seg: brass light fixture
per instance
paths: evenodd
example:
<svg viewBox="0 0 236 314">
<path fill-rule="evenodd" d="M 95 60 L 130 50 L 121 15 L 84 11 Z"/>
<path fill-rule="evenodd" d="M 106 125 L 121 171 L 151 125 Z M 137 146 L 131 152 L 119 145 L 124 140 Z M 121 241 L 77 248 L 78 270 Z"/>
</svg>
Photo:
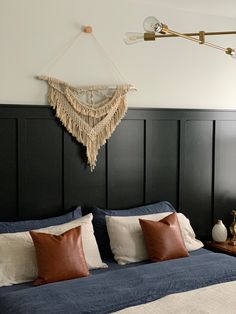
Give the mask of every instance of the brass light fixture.
<svg viewBox="0 0 236 314">
<path fill-rule="evenodd" d="M 133 44 L 142 41 L 155 41 L 157 37 L 158 39 L 163 38 L 168 38 L 179 37 L 204 45 L 223 51 L 228 55 L 229 55 L 236 60 L 236 48 L 225 48 L 215 44 L 205 41 L 205 36 L 220 35 L 229 35 L 236 34 L 236 31 L 214 32 L 207 32 L 201 31 L 197 33 L 185 33 L 185 34 L 177 32 L 168 28 L 168 26 L 160 22 L 153 16 L 149 16 L 144 20 L 143 25 L 145 33 L 140 33 L 126 32 L 124 40 L 126 44 Z M 193 36 L 198 36 L 198 38 L 192 37 Z"/>
</svg>

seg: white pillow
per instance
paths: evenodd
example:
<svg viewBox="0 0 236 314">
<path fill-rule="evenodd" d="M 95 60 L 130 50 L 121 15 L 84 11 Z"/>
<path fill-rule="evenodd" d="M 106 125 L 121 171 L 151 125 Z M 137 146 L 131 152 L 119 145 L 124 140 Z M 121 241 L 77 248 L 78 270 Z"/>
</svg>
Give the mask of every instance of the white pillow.
<svg viewBox="0 0 236 314">
<path fill-rule="evenodd" d="M 188 251 L 194 251 L 203 247 L 204 245 L 200 240 L 196 239 L 196 236 L 194 231 L 190 223 L 190 221 L 185 215 L 181 213 L 177 213 L 178 219 L 180 225 L 181 231 L 185 245 Z"/>
<path fill-rule="evenodd" d="M 37 264 L 35 250 L 33 242 L 29 232 L 19 232 L 17 233 L 10 233 L 0 234 L 0 286 L 5 286 L 35 280 L 37 276 Z M 35 231 L 58 235 L 62 234 L 66 231 L 78 226 L 82 226 L 82 240 L 85 257 L 89 269 L 100 268 L 107 268 L 106 264 L 102 262 L 94 234 L 92 222 L 92 213 L 70 222 L 59 225 L 49 227 L 35 230 Z"/>
<path fill-rule="evenodd" d="M 148 215 L 123 217 L 117 216 L 106 216 L 106 221 L 108 233 L 110 240 L 110 245 L 115 259 L 120 265 L 124 265 L 128 263 L 137 262 L 142 261 L 148 259 L 148 256 L 141 227 L 139 223 L 139 218 L 144 219 L 158 221 L 173 213 L 171 212 L 163 212 L 165 213 L 152 214 Z M 178 213 L 177 215 L 181 230 L 181 231 L 187 250 L 190 251 L 196 250 L 203 247 L 203 243 L 195 238 L 195 234 L 192 228 L 188 219 L 182 214 Z"/>
</svg>

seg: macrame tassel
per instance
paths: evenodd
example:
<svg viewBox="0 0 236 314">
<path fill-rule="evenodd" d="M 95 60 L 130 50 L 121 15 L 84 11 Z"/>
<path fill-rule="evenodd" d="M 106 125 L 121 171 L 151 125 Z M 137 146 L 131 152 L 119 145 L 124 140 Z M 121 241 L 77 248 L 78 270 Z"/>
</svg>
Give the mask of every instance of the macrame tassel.
<svg viewBox="0 0 236 314">
<path fill-rule="evenodd" d="M 96 165 L 98 152 L 101 146 L 105 144 L 125 115 L 127 111 L 126 95 L 131 85 L 118 86 L 111 98 L 96 105 L 92 105 L 80 101 L 79 97 L 79 88 L 71 87 L 66 83 L 53 78 L 41 77 L 41 79 L 46 80 L 49 86 L 48 101 L 55 111 L 57 116 L 68 131 L 70 133 L 81 143 L 86 147 L 86 154 L 91 171 L 93 171 Z M 92 88 L 96 91 L 96 86 Z"/>
</svg>

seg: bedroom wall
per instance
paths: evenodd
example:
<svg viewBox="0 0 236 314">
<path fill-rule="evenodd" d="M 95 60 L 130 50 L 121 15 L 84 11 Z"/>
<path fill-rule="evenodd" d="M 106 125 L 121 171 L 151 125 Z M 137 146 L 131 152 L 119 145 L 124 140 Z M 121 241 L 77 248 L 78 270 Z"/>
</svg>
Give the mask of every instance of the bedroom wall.
<svg viewBox="0 0 236 314">
<path fill-rule="evenodd" d="M 236 109 L 236 61 L 227 56 L 222 52 L 179 39 L 163 39 L 158 42 L 144 43 L 133 45 L 125 45 L 122 39 L 126 31 L 133 31 L 142 32 L 142 22 L 146 16 L 154 15 L 173 29 L 182 32 L 213 31 L 236 30 L 236 5 L 234 0 L 223 2 L 219 0 L 199 1 L 193 1 L 182 0 L 177 2 L 173 0 L 162 1 L 158 0 L 102 0 L 98 1 L 86 0 L 33 0 L 0 0 L 0 34 L 1 42 L 0 65 L 0 103 L 15 104 L 47 104 L 45 84 L 34 79 L 34 74 L 43 73 L 45 69 L 63 49 L 65 45 L 81 29 L 81 25 L 92 24 L 97 41 L 90 35 L 82 34 L 66 55 L 47 73 L 58 76 L 75 84 L 128 82 L 134 84 L 139 91 L 128 94 L 129 107 L 192 108 L 229 109 Z M 236 47 L 236 36 L 220 36 L 207 39 L 226 47 Z M 118 70 L 114 70 L 114 65 Z"/>
<path fill-rule="evenodd" d="M 129 109 L 127 115 L 106 144 L 100 149 L 96 167 L 92 173 L 87 165 L 87 160 L 84 147 L 76 141 L 54 117 L 53 111 L 46 106 L 19 106 L 0 106 L 0 141 L 1 145 L 0 162 L 0 221 L 31 219 L 60 215 L 72 207 L 80 205 L 87 209 L 94 206 L 112 209 L 125 209 L 164 200 L 170 201 L 176 209 L 187 215 L 198 237 L 202 239 L 210 239 L 212 227 L 220 218 L 228 228 L 232 220 L 231 210 L 235 209 L 236 199 L 236 111 L 155 109 Z"/>
</svg>

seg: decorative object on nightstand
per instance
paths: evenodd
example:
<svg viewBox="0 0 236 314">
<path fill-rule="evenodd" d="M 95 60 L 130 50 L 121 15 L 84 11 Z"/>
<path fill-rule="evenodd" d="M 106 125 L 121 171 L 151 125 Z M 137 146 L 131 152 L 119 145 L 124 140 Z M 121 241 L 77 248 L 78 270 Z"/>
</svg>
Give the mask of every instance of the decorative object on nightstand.
<svg viewBox="0 0 236 314">
<path fill-rule="evenodd" d="M 221 243 L 212 241 L 206 241 L 204 244 L 205 248 L 214 252 L 222 253 L 230 255 L 236 257 L 236 246 L 231 245 L 229 244 L 230 240 L 226 240 L 226 241 Z"/>
<path fill-rule="evenodd" d="M 232 235 L 232 237 L 229 243 L 231 245 L 232 245 L 236 246 L 236 210 L 233 210 L 232 213 L 233 217 L 233 221 L 231 225 L 230 226 L 230 231 Z"/>
<path fill-rule="evenodd" d="M 218 220 L 216 224 L 214 226 L 212 230 L 212 237 L 215 242 L 225 242 L 227 238 L 227 230 L 225 226 L 222 221 L 223 220 Z"/>
</svg>

